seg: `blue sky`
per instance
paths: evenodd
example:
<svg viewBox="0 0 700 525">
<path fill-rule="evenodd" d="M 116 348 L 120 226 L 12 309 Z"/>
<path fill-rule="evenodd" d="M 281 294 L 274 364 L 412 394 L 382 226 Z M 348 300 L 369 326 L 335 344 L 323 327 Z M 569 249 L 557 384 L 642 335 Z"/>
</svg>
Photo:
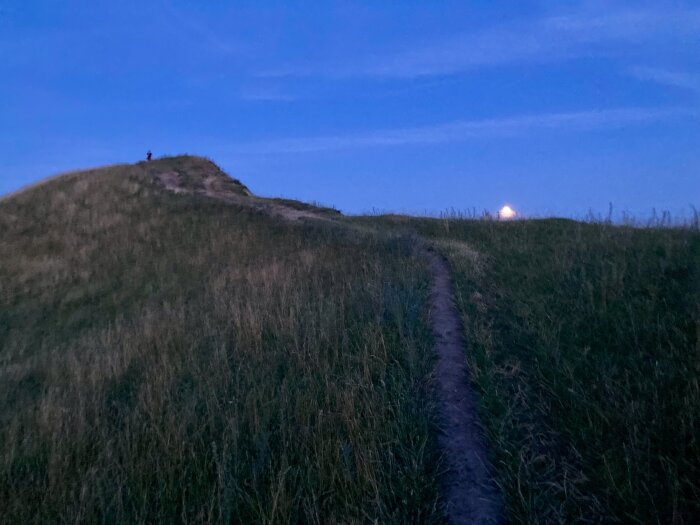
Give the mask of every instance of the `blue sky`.
<svg viewBox="0 0 700 525">
<path fill-rule="evenodd" d="M 653 208 L 681 214 L 700 204 L 700 5 L 693 2 L 551 2 L 539 1 L 467 2 L 297 2 L 4 0 L 0 5 L 0 194 L 49 175 L 74 168 L 140 160 L 149 147 L 156 155 L 190 153 L 208 156 L 261 195 L 279 195 L 326 203 L 351 214 L 375 210 L 433 214 L 449 208 L 494 210 L 508 202 L 524 214 L 581 216 L 590 210 L 606 214 L 609 202 L 638 216 L 648 216 Z"/>
</svg>

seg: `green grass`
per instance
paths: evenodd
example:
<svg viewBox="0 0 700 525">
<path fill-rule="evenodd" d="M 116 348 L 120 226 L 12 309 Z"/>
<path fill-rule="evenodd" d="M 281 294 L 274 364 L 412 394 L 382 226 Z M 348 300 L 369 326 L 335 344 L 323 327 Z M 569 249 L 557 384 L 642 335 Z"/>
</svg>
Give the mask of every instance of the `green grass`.
<svg viewBox="0 0 700 525">
<path fill-rule="evenodd" d="M 700 232 L 695 228 L 636 228 L 558 220 L 499 222 L 490 220 L 420 219 L 399 216 L 351 218 L 299 202 L 275 199 L 271 203 L 319 213 L 333 220 L 286 222 L 244 204 L 249 191 L 206 160 L 185 156 L 66 175 L 0 200 L 0 523 L 78 522 L 435 523 L 443 521 L 437 483 L 441 461 L 435 447 L 435 409 L 427 302 L 429 276 L 416 245 L 417 233 L 449 257 L 468 342 L 468 359 L 498 483 L 505 495 L 510 523 L 697 523 L 700 511 Z M 152 178 L 160 170 L 178 173 L 178 182 L 194 192 L 205 191 L 204 179 L 216 177 L 217 190 L 240 195 L 240 206 L 197 195 L 168 193 Z"/>
<path fill-rule="evenodd" d="M 198 196 L 170 194 L 156 186 L 149 173 L 154 165 L 140 164 L 70 174 L 0 201 L 0 523 L 94 522 L 395 523 L 440 522 L 435 479 L 438 462 L 433 443 L 430 339 L 425 310 L 428 276 L 408 241 L 396 236 L 362 233 L 330 224 L 288 224 L 253 210 Z M 175 161 L 173 169 L 206 171 L 196 158 Z"/>
<path fill-rule="evenodd" d="M 456 283 L 458 304 L 464 315 L 472 378 L 481 395 L 481 415 L 491 442 L 497 477 L 507 497 L 510 519 L 518 523 L 698 523 L 700 512 L 700 231 L 689 229 L 653 228 L 639 229 L 561 220 L 520 221 L 501 223 L 495 221 L 378 219 L 388 228 L 414 228 L 434 241 L 450 259 Z"/>
</svg>

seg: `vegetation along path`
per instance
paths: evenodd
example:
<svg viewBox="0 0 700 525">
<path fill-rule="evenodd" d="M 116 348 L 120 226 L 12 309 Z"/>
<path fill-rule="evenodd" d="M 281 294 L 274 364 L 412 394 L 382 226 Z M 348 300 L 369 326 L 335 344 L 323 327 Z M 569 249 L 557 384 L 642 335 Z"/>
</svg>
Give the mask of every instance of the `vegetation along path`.
<svg viewBox="0 0 700 525">
<path fill-rule="evenodd" d="M 496 486 L 491 478 L 486 458 L 485 445 L 478 421 L 475 396 L 470 387 L 468 380 L 463 332 L 459 314 L 454 304 L 450 274 L 446 260 L 432 249 L 427 249 L 426 254 L 433 280 L 430 298 L 431 320 L 437 358 L 435 373 L 438 387 L 441 431 L 438 440 L 444 455 L 446 471 L 444 478 L 444 496 L 446 504 L 446 515 L 452 524 L 494 524 L 503 522 L 502 503 Z"/>
<path fill-rule="evenodd" d="M 475 396 L 469 386 L 462 326 L 453 298 L 450 274 L 446 260 L 430 248 L 423 248 L 433 280 L 430 299 L 431 321 L 437 359 L 435 371 L 440 409 L 440 432 L 438 443 L 444 456 L 445 470 L 443 485 L 446 515 L 451 524 L 494 524 L 502 522 L 502 505 L 499 493 L 491 477 L 487 463 L 485 446 L 478 421 Z M 203 188 L 198 191 L 188 187 L 175 171 L 156 174 L 166 189 L 178 193 L 200 193 L 210 197 L 240 204 L 250 205 L 287 220 L 310 219 L 328 220 L 328 217 L 306 210 L 297 210 L 284 205 L 233 192 L 226 185 L 227 179 L 216 172 L 205 177 Z"/>
</svg>

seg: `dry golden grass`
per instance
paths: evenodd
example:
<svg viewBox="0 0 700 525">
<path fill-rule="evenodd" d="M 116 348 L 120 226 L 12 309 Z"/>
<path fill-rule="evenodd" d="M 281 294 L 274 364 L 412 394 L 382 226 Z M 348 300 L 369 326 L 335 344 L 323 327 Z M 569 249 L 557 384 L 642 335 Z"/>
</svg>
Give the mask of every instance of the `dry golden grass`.
<svg viewBox="0 0 700 525">
<path fill-rule="evenodd" d="M 435 486 L 437 463 L 431 436 L 430 339 L 424 322 L 427 275 L 408 242 L 399 238 L 358 232 L 328 224 L 287 224 L 251 209 L 193 195 L 176 195 L 163 191 L 150 176 L 155 163 L 87 171 L 53 180 L 0 202 L 0 505 L 2 522 L 221 522 L 280 523 L 423 522 L 440 521 Z M 191 174 L 193 165 L 208 169 L 204 160 L 185 158 Z"/>
<path fill-rule="evenodd" d="M 165 191 L 152 176 L 162 169 L 178 173 L 179 182 L 197 194 L 218 168 L 204 159 L 185 157 L 69 174 L 0 201 L 0 509 L 0 523 L 81 522 L 421 523 L 442 521 L 436 481 L 441 462 L 435 451 L 429 329 L 426 325 L 427 273 L 412 245 L 417 231 L 449 256 L 470 350 L 469 369 L 481 395 L 481 413 L 492 447 L 497 479 L 506 496 L 512 523 L 695 523 L 700 513 L 700 385 L 700 233 L 695 229 L 632 228 L 554 220 L 512 222 L 386 217 L 340 219 L 328 209 L 319 211 L 334 220 L 285 222 L 263 212 L 288 202 L 257 199 L 248 207 L 245 187 L 235 181 L 217 178 L 216 185 L 238 196 L 231 202 Z"/>
</svg>

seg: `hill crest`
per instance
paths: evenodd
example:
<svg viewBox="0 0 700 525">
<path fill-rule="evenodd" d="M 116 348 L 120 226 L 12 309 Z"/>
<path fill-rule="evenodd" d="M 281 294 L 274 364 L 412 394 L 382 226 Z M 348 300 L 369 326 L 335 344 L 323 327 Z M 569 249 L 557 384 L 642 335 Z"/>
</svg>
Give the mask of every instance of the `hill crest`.
<svg viewBox="0 0 700 525">
<path fill-rule="evenodd" d="M 301 219 L 326 219 L 338 217 L 341 213 L 334 209 L 290 199 L 257 197 L 238 179 L 232 178 L 210 159 L 191 155 L 180 155 L 159 158 L 151 161 L 142 161 L 132 164 L 118 164 L 64 173 L 43 180 L 0 198 L 0 202 L 17 204 L 59 197 L 62 202 L 93 200 L 97 210 L 102 208 L 103 200 L 116 191 L 116 187 L 126 184 L 130 187 L 127 193 L 135 193 L 138 187 L 152 184 L 174 194 L 203 196 L 254 209 L 270 215 L 293 221 Z"/>
</svg>

